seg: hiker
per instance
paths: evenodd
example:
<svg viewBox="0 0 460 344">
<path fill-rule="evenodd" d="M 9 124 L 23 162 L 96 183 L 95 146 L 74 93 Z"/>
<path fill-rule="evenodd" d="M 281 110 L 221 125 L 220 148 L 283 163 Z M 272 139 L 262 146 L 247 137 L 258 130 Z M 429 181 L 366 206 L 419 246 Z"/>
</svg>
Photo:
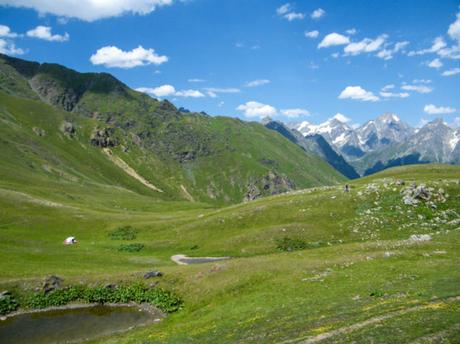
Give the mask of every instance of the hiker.
<svg viewBox="0 0 460 344">
<path fill-rule="evenodd" d="M 345 192 L 349 192 L 349 186 L 347 183 L 345 186 Z"/>
<path fill-rule="evenodd" d="M 77 241 L 75 237 L 72 236 L 67 238 L 64 241 L 64 245 L 72 245 L 77 243 Z"/>
</svg>

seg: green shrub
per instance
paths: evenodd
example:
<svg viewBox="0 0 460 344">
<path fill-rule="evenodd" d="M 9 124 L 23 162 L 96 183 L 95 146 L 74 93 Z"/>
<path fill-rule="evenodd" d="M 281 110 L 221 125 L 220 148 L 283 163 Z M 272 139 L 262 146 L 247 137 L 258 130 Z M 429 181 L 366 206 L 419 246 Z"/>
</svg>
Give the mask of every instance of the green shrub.
<svg viewBox="0 0 460 344">
<path fill-rule="evenodd" d="M 134 228 L 133 227 L 128 225 L 128 226 L 119 227 L 108 234 L 109 238 L 113 240 L 124 240 L 128 241 L 136 239 L 138 231 Z"/>
<path fill-rule="evenodd" d="M 133 244 L 121 244 L 118 250 L 122 252 L 137 252 L 141 251 L 144 247 L 144 245 L 140 243 L 137 243 Z"/>
<path fill-rule="evenodd" d="M 321 241 L 315 242 L 307 242 L 299 238 L 296 238 L 284 237 L 280 239 L 276 239 L 277 249 L 281 251 L 285 251 L 289 252 L 293 251 L 306 249 L 311 248 L 316 248 L 320 247 L 325 246 L 325 243 Z"/>
<path fill-rule="evenodd" d="M 5 315 L 18 309 L 19 305 L 13 296 L 7 295 L 0 297 L 0 315 Z"/>
<path fill-rule="evenodd" d="M 180 309 L 182 305 L 182 300 L 174 294 L 160 288 L 151 288 L 141 283 L 130 285 L 124 285 L 113 288 L 109 288 L 101 286 L 94 287 L 72 286 L 63 289 L 59 289 L 46 294 L 42 293 L 37 293 L 30 296 L 26 301 L 26 306 L 30 308 L 44 308 L 65 305 L 72 302 L 97 303 L 103 304 L 106 303 L 127 303 L 131 302 L 142 303 L 149 303 L 165 312 L 169 313 L 174 312 Z"/>
</svg>

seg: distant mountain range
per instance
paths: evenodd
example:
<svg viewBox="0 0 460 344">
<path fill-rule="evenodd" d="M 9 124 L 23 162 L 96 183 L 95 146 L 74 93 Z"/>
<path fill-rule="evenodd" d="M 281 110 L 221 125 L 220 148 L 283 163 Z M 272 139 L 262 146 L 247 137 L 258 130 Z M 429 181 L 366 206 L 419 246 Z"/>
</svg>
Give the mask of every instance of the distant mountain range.
<svg viewBox="0 0 460 344">
<path fill-rule="evenodd" d="M 318 125 L 306 121 L 299 123 L 288 124 L 290 129 L 300 132 L 305 138 L 320 135 L 326 140 L 337 153 L 342 155 L 349 164 L 361 175 L 366 175 L 377 172 L 386 168 L 401 165 L 420 163 L 437 163 L 460 164 L 460 130 L 451 127 L 441 119 L 436 119 L 426 124 L 421 128 L 414 128 L 401 120 L 395 113 L 385 113 L 355 129 L 336 116 Z"/>
</svg>

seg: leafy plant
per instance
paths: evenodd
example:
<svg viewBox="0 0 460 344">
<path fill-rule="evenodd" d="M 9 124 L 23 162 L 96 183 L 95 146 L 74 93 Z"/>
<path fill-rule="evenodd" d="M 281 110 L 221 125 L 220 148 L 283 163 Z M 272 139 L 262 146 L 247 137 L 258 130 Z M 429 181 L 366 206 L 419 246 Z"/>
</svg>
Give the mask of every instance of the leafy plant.
<svg viewBox="0 0 460 344">
<path fill-rule="evenodd" d="M 18 303 L 13 296 L 9 295 L 5 295 L 1 297 L 0 298 L 0 315 L 4 315 L 14 311 L 18 309 L 19 305 Z"/>
<path fill-rule="evenodd" d="M 108 236 L 113 240 L 124 240 L 128 241 L 136 239 L 138 231 L 134 228 L 131 226 L 127 225 L 127 226 L 120 227 L 109 233 Z"/>
<path fill-rule="evenodd" d="M 137 252 L 141 251 L 144 247 L 144 245 L 140 243 L 136 243 L 132 244 L 121 244 L 118 250 L 122 252 Z"/>
<path fill-rule="evenodd" d="M 71 302 L 75 302 L 98 303 L 102 304 L 107 303 L 127 303 L 131 302 L 142 303 L 149 303 L 168 313 L 174 312 L 180 309 L 183 303 L 179 297 L 172 293 L 161 288 L 151 288 L 141 283 L 129 285 L 123 285 L 113 288 L 109 288 L 101 286 L 92 287 L 78 286 L 72 286 L 62 289 L 58 289 L 50 293 L 37 293 L 30 296 L 25 300 L 25 305 L 30 308 L 43 308 L 66 305 Z"/>
<path fill-rule="evenodd" d="M 299 238 L 284 237 L 280 239 L 276 239 L 277 249 L 281 251 L 287 251 L 287 252 L 306 249 L 309 248 L 315 248 L 320 247 L 324 245 L 324 243 L 320 241 L 316 242 L 306 242 Z"/>
</svg>

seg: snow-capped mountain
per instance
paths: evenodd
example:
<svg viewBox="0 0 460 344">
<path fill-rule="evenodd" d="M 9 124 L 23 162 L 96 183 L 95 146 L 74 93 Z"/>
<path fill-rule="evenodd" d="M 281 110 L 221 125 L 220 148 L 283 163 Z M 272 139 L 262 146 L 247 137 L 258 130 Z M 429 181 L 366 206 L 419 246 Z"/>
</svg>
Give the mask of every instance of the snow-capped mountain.
<svg viewBox="0 0 460 344">
<path fill-rule="evenodd" d="M 318 125 L 315 125 L 305 121 L 291 127 L 299 131 L 305 136 L 316 135 L 318 134 L 324 137 L 328 142 L 331 145 L 339 152 L 347 156 L 351 156 L 358 157 L 363 155 L 364 151 L 361 147 L 360 141 L 355 130 L 346 123 L 341 115 L 338 114 L 325 122 Z"/>
<path fill-rule="evenodd" d="M 305 121 L 292 126 L 305 136 L 322 135 L 337 152 L 343 155 L 354 168 L 361 174 L 370 174 L 392 166 L 419 163 L 428 163 L 432 162 L 460 164 L 460 129 L 454 129 L 440 119 L 435 120 L 416 130 L 403 121 L 396 115 L 392 113 L 386 113 L 372 120 L 357 128 L 353 128 L 345 122 L 343 116 L 337 115 L 323 123 L 316 125 Z"/>
<path fill-rule="evenodd" d="M 355 130 L 359 138 L 361 144 L 365 151 L 371 151 L 379 148 L 385 145 L 401 142 L 413 134 L 414 130 L 406 123 L 402 121 L 398 116 L 392 113 L 384 113 L 376 119 L 368 122 Z"/>
<path fill-rule="evenodd" d="M 343 116 L 337 115 L 319 125 L 315 125 L 305 121 L 294 127 L 306 136 L 316 134 L 320 134 L 339 152 L 343 154 L 351 160 L 362 157 L 364 154 L 382 147 L 388 145 L 401 142 L 413 134 L 414 129 L 404 122 L 396 115 L 392 113 L 386 113 L 373 120 L 369 121 L 363 125 L 354 129 L 343 121 Z"/>
</svg>

